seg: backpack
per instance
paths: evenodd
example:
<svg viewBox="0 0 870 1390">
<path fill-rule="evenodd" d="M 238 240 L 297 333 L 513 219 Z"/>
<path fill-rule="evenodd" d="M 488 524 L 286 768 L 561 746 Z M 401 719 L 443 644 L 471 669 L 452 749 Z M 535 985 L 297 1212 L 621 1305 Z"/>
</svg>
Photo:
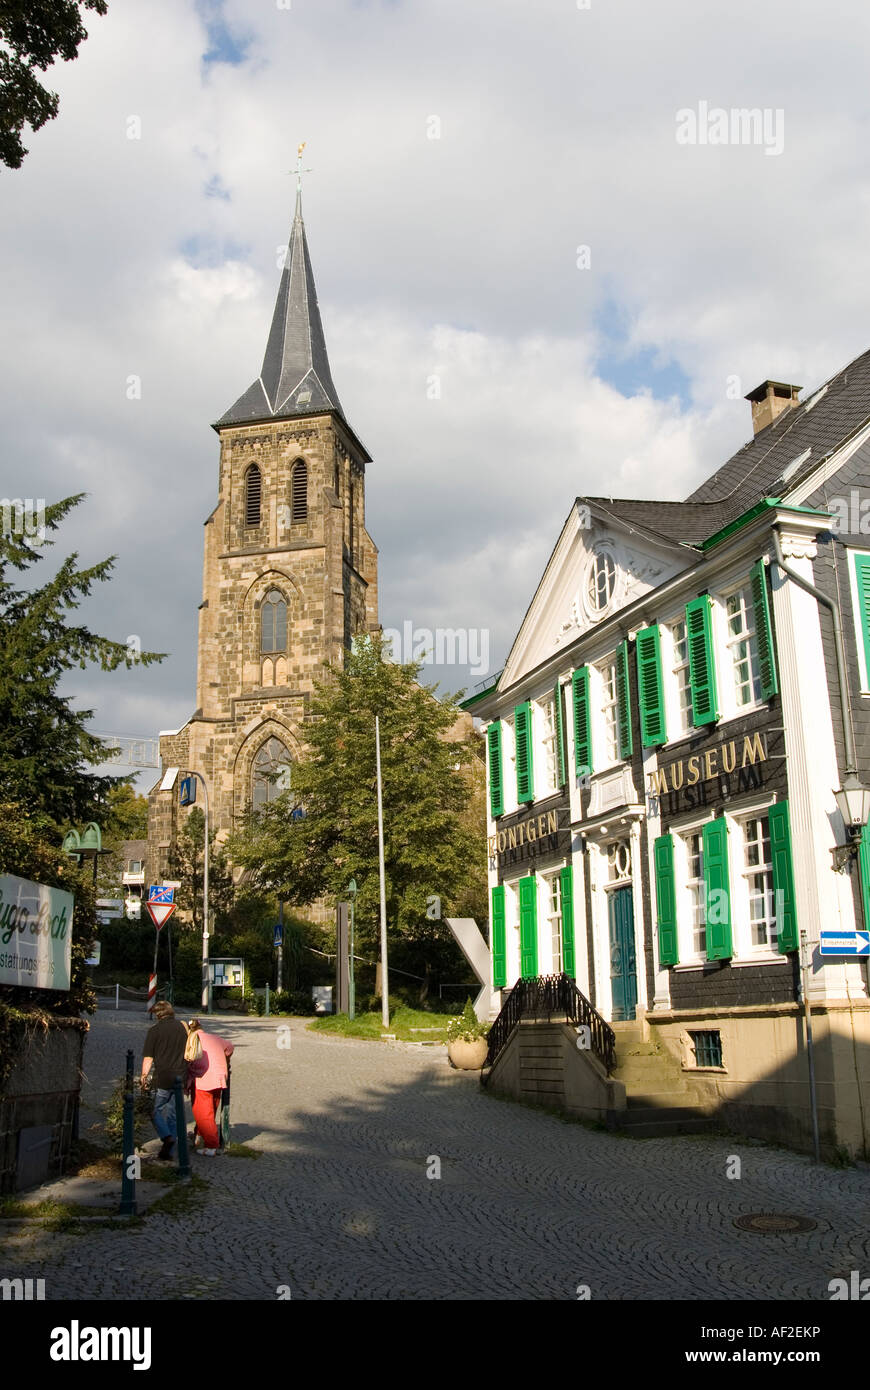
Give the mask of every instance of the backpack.
<svg viewBox="0 0 870 1390">
<path fill-rule="evenodd" d="M 188 1062 L 199 1062 L 203 1057 L 203 1049 L 198 1029 L 194 1031 L 188 1031 L 187 1039 L 184 1051 L 184 1059 Z"/>
</svg>

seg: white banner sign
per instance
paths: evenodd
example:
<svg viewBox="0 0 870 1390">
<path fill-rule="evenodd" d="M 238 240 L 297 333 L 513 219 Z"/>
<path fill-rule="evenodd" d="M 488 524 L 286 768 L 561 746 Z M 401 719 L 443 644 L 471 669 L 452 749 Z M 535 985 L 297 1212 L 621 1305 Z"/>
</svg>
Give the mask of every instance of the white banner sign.
<svg viewBox="0 0 870 1390">
<path fill-rule="evenodd" d="M 74 894 L 10 875 L 0 875 L 0 983 L 31 988 L 65 990 L 70 988 L 71 942 L 74 901 Z"/>
</svg>

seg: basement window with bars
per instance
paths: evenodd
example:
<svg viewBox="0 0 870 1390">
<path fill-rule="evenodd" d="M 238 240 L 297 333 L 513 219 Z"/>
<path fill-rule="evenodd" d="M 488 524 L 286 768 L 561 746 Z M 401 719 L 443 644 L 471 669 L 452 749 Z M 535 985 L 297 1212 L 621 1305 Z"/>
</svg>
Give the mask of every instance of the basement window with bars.
<svg viewBox="0 0 870 1390">
<path fill-rule="evenodd" d="M 721 1034 L 719 1030 L 709 1030 L 690 1033 L 696 1068 L 723 1068 Z"/>
</svg>

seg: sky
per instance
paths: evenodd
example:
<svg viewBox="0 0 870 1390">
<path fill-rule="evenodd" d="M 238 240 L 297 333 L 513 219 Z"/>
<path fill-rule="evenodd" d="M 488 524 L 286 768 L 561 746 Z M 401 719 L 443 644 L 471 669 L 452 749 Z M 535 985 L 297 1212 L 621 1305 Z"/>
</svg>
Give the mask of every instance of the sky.
<svg viewBox="0 0 870 1390">
<path fill-rule="evenodd" d="M 768 377 L 813 388 L 870 345 L 869 11 L 844 0 L 730 0 L 337 0 L 111 0 L 105 19 L 89 14 L 78 60 L 49 69 L 46 83 L 61 96 L 58 120 L 24 138 L 29 151 L 21 170 L 0 172 L 3 324 L 0 345 L 5 433 L 0 496 L 53 499 L 87 493 L 40 567 L 76 549 L 84 565 L 115 554 L 113 578 L 81 606 L 80 617 L 102 634 L 169 654 L 149 670 L 75 672 L 64 687 L 98 731 L 147 738 L 181 725 L 194 710 L 197 612 L 202 596 L 202 525 L 217 501 L 218 438 L 210 427 L 259 373 L 292 215 L 296 145 L 305 140 L 304 216 L 334 380 L 349 423 L 368 449 L 367 526 L 380 550 L 380 620 L 387 629 L 466 629 L 476 664 L 422 668 L 446 690 L 471 689 L 501 667 L 575 496 L 684 497 L 752 434 L 746 392 Z M 742 139 L 730 111 L 762 111 L 755 139 Z"/>
</svg>

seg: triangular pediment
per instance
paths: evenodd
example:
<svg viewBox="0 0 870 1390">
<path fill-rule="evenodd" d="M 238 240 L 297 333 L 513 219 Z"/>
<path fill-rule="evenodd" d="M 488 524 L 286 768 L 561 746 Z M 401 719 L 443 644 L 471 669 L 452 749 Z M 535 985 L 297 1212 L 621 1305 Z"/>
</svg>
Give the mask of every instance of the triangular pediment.
<svg viewBox="0 0 870 1390">
<path fill-rule="evenodd" d="M 594 509 L 577 502 L 570 513 L 515 640 L 499 682 L 500 690 L 513 685 L 564 649 L 692 564 L 693 553 L 664 538 L 659 541 L 615 520 L 597 516 Z"/>
</svg>

